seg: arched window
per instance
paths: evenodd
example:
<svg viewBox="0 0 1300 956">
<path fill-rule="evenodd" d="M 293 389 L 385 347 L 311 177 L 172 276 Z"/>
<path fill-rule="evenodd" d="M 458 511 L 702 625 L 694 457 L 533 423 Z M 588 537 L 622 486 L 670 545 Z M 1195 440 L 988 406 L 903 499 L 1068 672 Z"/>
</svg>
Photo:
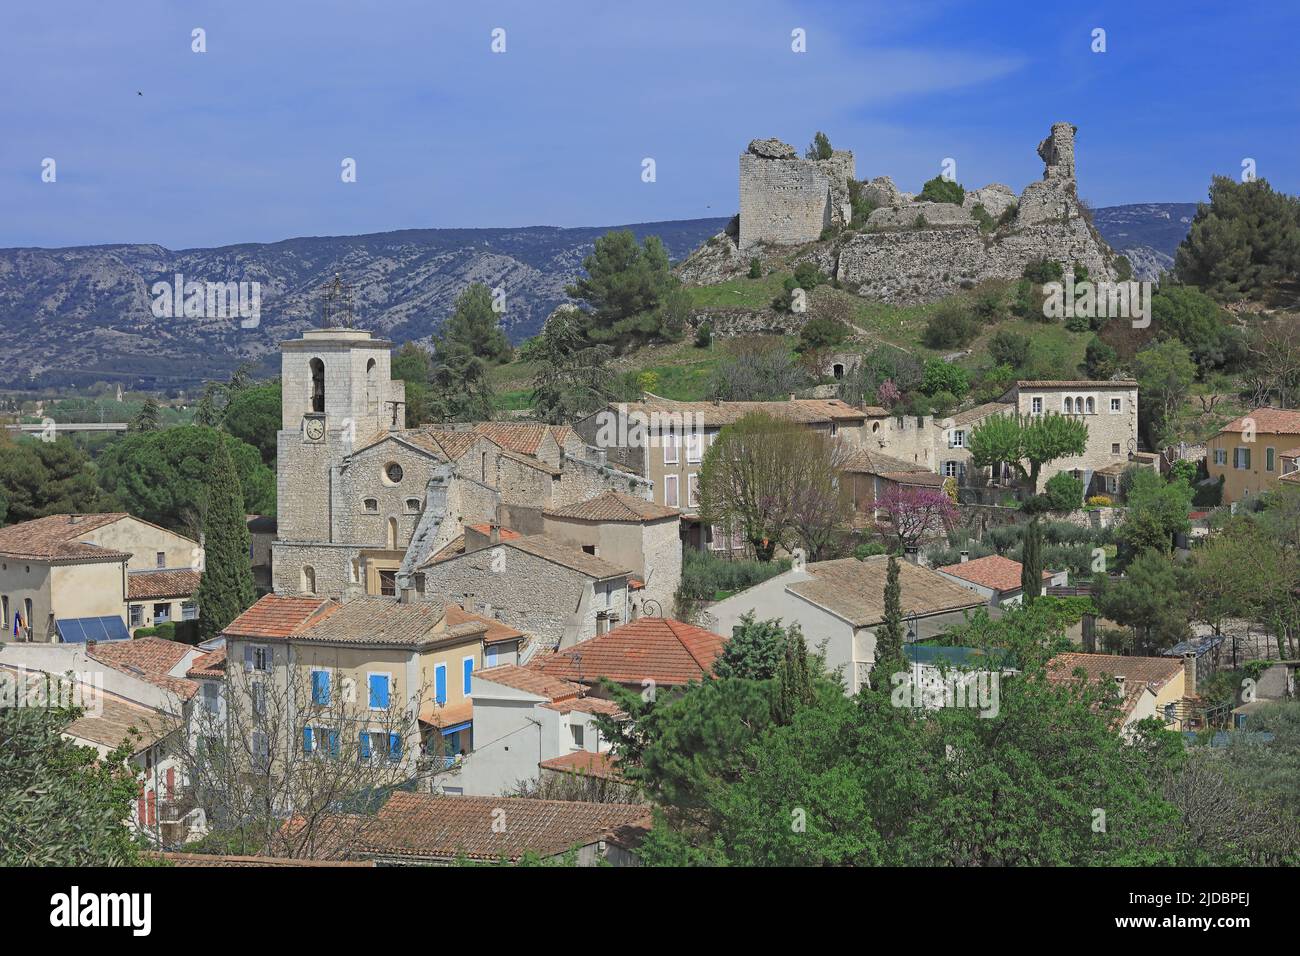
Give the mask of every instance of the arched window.
<svg viewBox="0 0 1300 956">
<path fill-rule="evenodd" d="M 398 523 L 396 517 L 389 517 L 387 524 L 387 548 L 394 551 L 397 547 Z"/>
<path fill-rule="evenodd" d="M 321 413 L 325 412 L 325 377 L 323 360 L 314 357 L 309 364 L 311 376 L 311 411 Z"/>
<path fill-rule="evenodd" d="M 1086 400 L 1086 409 L 1088 414 L 1095 414 L 1095 399 L 1089 396 Z"/>
<path fill-rule="evenodd" d="M 303 567 L 301 577 L 302 575 L 301 588 L 302 592 L 308 594 L 316 594 L 316 575 L 313 567 L 308 565 Z"/>
<path fill-rule="evenodd" d="M 1064 400 L 1064 412 L 1067 414 L 1071 414 L 1073 411 L 1073 401 L 1071 397 L 1067 396 Z"/>
</svg>

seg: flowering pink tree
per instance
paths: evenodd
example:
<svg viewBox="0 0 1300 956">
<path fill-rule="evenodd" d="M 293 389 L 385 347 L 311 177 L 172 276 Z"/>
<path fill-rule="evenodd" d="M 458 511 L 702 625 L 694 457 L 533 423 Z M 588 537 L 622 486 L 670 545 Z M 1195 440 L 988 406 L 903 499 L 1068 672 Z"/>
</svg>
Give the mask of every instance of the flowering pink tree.
<svg viewBox="0 0 1300 956">
<path fill-rule="evenodd" d="M 956 506 L 948 495 L 937 489 L 911 487 L 892 484 L 876 500 L 875 505 L 904 550 L 915 548 L 921 539 L 930 533 L 948 529 L 955 521 L 958 514 Z"/>
<path fill-rule="evenodd" d="M 892 379 L 886 379 L 879 387 L 876 394 L 877 404 L 885 408 L 890 409 L 901 399 L 901 392 Z"/>
</svg>

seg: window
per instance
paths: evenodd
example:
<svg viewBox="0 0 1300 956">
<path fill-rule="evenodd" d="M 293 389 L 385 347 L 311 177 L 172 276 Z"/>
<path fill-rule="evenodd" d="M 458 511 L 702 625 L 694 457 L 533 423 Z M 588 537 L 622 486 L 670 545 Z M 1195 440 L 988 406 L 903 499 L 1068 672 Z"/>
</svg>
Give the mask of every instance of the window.
<svg viewBox="0 0 1300 956">
<path fill-rule="evenodd" d="M 311 674 L 311 688 L 312 704 L 320 706 L 328 706 L 330 702 L 330 675 L 326 670 L 312 669 Z"/>
<path fill-rule="evenodd" d="M 573 744 L 575 747 L 582 748 L 584 745 L 584 726 L 580 723 L 571 723 L 570 728 Z"/>
<path fill-rule="evenodd" d="M 1241 470 L 1250 470 L 1250 448 L 1238 447 L 1234 449 L 1234 468 Z"/>
<path fill-rule="evenodd" d="M 390 517 L 387 522 L 387 550 L 396 550 L 398 538 L 398 526 L 396 518 Z"/>
<path fill-rule="evenodd" d="M 595 545 L 582 545 L 582 551 L 587 554 L 594 556 L 597 554 L 597 549 Z"/>
<path fill-rule="evenodd" d="M 1271 447 L 1266 449 L 1265 466 L 1266 471 L 1271 472 L 1275 470 L 1275 449 Z"/>
<path fill-rule="evenodd" d="M 664 449 L 664 464 L 679 464 L 678 443 L 678 436 L 670 430 L 663 433 Z"/>
<path fill-rule="evenodd" d="M 158 551 L 156 554 L 156 568 L 161 569 L 166 567 L 166 554 L 162 551 Z"/>
<path fill-rule="evenodd" d="M 307 594 L 314 594 L 316 591 L 316 575 L 313 567 L 309 565 L 303 567 L 301 574 L 301 592 Z"/>
<path fill-rule="evenodd" d="M 474 657 L 465 657 L 462 662 L 462 677 L 463 695 L 470 696 L 472 692 L 472 673 L 474 669 Z"/>
<path fill-rule="evenodd" d="M 417 498 L 408 498 L 405 502 L 406 509 L 408 513 L 418 513 L 420 510 L 420 500 Z"/>
<path fill-rule="evenodd" d="M 830 425 L 830 435 L 833 437 L 837 436 L 838 432 L 838 423 L 833 421 L 832 421 Z"/>
<path fill-rule="evenodd" d="M 218 713 L 219 705 L 219 687 L 214 681 L 204 681 L 202 684 L 202 695 L 204 708 L 207 713 L 216 715 Z"/>
<path fill-rule="evenodd" d="M 269 768 L 269 739 L 266 733 L 259 731 L 254 731 L 251 736 L 252 744 L 252 751 L 255 767 L 264 772 Z"/>
<path fill-rule="evenodd" d="M 964 430 L 955 430 L 950 433 L 950 447 L 957 448 L 964 448 L 965 435 Z"/>
<path fill-rule="evenodd" d="M 337 730 L 326 727 L 305 726 L 303 732 L 303 753 L 324 757 L 338 758 L 340 750 L 340 744 Z"/>
<path fill-rule="evenodd" d="M 698 463 L 702 461 L 703 445 L 703 434 L 697 430 L 693 430 L 686 433 L 686 457 L 688 463 Z"/>
<path fill-rule="evenodd" d="M 1226 449 L 1220 448 L 1216 448 L 1214 451 L 1214 464 L 1222 466 L 1226 466 L 1227 460 L 1227 454 Z"/>
<path fill-rule="evenodd" d="M 1031 399 L 1031 413 L 1037 415 L 1042 414 L 1043 408 L 1043 399 L 1040 397 L 1035 397 Z"/>
<path fill-rule="evenodd" d="M 943 469 L 943 474 L 947 477 L 958 477 L 960 472 L 960 462 L 950 460 L 944 462 Z"/>
<path fill-rule="evenodd" d="M 402 750 L 401 735 L 397 733 L 387 733 L 362 730 L 358 736 L 358 757 L 361 762 L 371 762 L 375 759 L 387 756 L 390 761 L 396 762 L 400 760 Z"/>
<path fill-rule="evenodd" d="M 1063 400 L 1063 412 L 1070 415 L 1073 411 L 1073 402 L 1072 398 L 1067 396 Z"/>
<path fill-rule="evenodd" d="M 131 605 L 129 609 L 129 623 L 132 628 L 141 626 L 143 619 L 143 609 L 141 605 Z M 7 597 L 5 600 L 5 617 L 7 623 L 8 615 Z"/>
<path fill-rule="evenodd" d="M 1116 397 L 1112 397 L 1110 400 L 1110 413 L 1120 413 L 1122 410 L 1122 398 Z"/>
<path fill-rule="evenodd" d="M 171 607 L 170 603 L 155 603 L 153 606 L 153 623 L 156 625 L 170 621 L 170 613 Z"/>
<path fill-rule="evenodd" d="M 679 503 L 678 484 L 680 478 L 676 475 L 666 475 L 664 481 L 664 504 L 671 507 L 678 507 Z"/>
<path fill-rule="evenodd" d="M 397 592 L 396 585 L 396 570 L 379 570 L 378 575 L 380 586 L 380 594 L 384 596 L 396 596 Z"/>
<path fill-rule="evenodd" d="M 1119 443 L 1112 443 L 1111 448 L 1111 455 L 1119 455 L 1121 452 L 1121 447 Z"/>
<path fill-rule="evenodd" d="M 1095 400 L 1091 397 L 1086 398 L 1086 414 L 1095 414 Z"/>
<path fill-rule="evenodd" d="M 260 681 L 255 681 L 250 684 L 250 690 L 252 701 L 253 711 L 256 716 L 265 716 L 266 712 L 266 688 L 264 683 Z"/>
<path fill-rule="evenodd" d="M 698 499 L 699 474 L 689 474 L 687 482 L 688 486 L 687 505 L 692 508 L 697 507 Z"/>
<path fill-rule="evenodd" d="M 385 466 L 384 475 L 388 482 L 395 485 L 400 483 L 404 476 L 404 472 L 399 463 L 391 462 Z"/>
<path fill-rule="evenodd" d="M 366 498 L 363 503 L 364 510 L 368 513 L 378 513 L 378 501 L 374 498 Z"/>
<path fill-rule="evenodd" d="M 245 670 L 268 672 L 270 668 L 271 656 L 267 647 L 263 645 L 250 645 L 245 645 Z"/>
<path fill-rule="evenodd" d="M 441 663 L 435 666 L 435 700 L 437 704 L 444 705 L 447 701 L 447 669 L 446 665 Z"/>
<path fill-rule="evenodd" d="M 193 601 L 183 601 L 181 605 L 181 620 L 185 621 L 196 620 L 198 617 L 198 609 L 197 604 Z"/>
<path fill-rule="evenodd" d="M 368 705 L 371 710 L 386 710 L 389 705 L 389 699 L 391 675 L 387 673 L 368 673 L 369 698 Z"/>
</svg>

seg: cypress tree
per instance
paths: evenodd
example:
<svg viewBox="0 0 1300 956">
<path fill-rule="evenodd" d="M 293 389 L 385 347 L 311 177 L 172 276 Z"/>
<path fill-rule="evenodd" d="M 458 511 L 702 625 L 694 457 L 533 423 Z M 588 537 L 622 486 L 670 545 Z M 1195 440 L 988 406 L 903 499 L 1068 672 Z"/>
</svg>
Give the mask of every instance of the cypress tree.
<svg viewBox="0 0 1300 956">
<path fill-rule="evenodd" d="M 891 554 L 888 559 L 887 578 L 884 593 L 884 623 L 877 631 L 875 658 L 872 673 L 872 686 L 877 689 L 884 689 L 887 683 L 886 674 L 892 669 L 900 668 L 904 659 L 903 645 L 904 641 L 903 619 L 901 600 L 900 568 L 896 557 Z"/>
<path fill-rule="evenodd" d="M 255 595 L 249 554 L 250 540 L 243 508 L 243 494 L 224 437 L 218 441 L 210 467 L 207 485 L 207 508 L 203 523 L 204 564 L 197 600 L 199 607 L 199 633 L 202 641 L 216 636 L 237 616 L 253 603 Z"/>
<path fill-rule="evenodd" d="M 1034 517 L 1029 524 L 1025 532 L 1021 558 L 1022 568 L 1021 582 L 1023 603 L 1028 606 L 1041 592 L 1042 580 L 1041 533 L 1038 518 Z"/>
</svg>

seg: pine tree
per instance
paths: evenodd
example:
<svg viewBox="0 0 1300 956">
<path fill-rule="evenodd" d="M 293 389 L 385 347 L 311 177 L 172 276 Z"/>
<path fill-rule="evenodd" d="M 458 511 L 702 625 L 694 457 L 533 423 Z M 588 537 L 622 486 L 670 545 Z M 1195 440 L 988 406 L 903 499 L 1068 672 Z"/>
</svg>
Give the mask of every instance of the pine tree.
<svg viewBox="0 0 1300 956">
<path fill-rule="evenodd" d="M 129 431 L 155 431 L 161 428 L 161 412 L 159 402 L 152 396 L 148 396 L 134 419 L 129 426 Z"/>
<path fill-rule="evenodd" d="M 1041 532 L 1038 519 L 1034 518 L 1029 524 L 1025 532 L 1021 559 L 1022 569 L 1021 582 L 1023 603 L 1027 605 L 1040 595 L 1042 584 Z"/>
<path fill-rule="evenodd" d="M 777 691 L 773 701 L 772 714 L 774 722 L 787 726 L 801 707 L 811 704 L 814 698 L 812 675 L 808 666 L 808 650 L 798 625 L 790 625 L 784 658 L 777 671 Z"/>
<path fill-rule="evenodd" d="M 884 623 L 877 631 L 877 636 L 873 677 L 877 674 L 883 675 L 900 668 L 904 660 L 903 653 L 904 636 L 901 597 L 900 567 L 895 556 L 891 555 L 888 559 L 887 577 L 884 593 Z M 884 684 L 873 679 L 873 687 L 883 690 Z"/>
<path fill-rule="evenodd" d="M 217 443 L 208 478 L 208 502 L 203 524 L 203 570 L 197 597 L 200 612 L 199 625 L 200 639 L 206 640 L 217 636 L 235 617 L 252 604 L 255 596 L 249 554 L 250 540 L 243 508 L 243 496 L 233 462 L 224 440 Z"/>
</svg>

